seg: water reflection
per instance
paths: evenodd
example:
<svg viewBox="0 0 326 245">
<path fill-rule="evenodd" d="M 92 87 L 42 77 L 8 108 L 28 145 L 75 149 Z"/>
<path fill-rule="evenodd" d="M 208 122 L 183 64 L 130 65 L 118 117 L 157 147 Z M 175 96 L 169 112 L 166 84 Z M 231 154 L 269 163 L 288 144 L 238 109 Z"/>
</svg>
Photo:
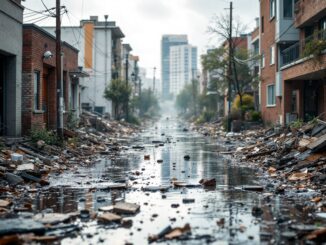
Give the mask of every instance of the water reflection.
<svg viewBox="0 0 326 245">
<path fill-rule="evenodd" d="M 131 241 L 135 244 L 146 244 L 148 235 L 158 233 L 168 225 L 183 226 L 188 223 L 192 226 L 192 241 L 173 241 L 168 244 L 203 244 L 208 241 L 215 244 L 252 244 L 269 243 L 271 234 L 277 243 L 281 238 L 276 233 L 285 227 L 274 221 L 274 217 L 287 217 L 283 214 L 294 212 L 283 208 L 289 205 L 278 199 L 273 203 L 265 201 L 256 193 L 243 191 L 237 187 L 256 183 L 255 170 L 234 166 L 229 159 L 217 153 L 221 145 L 217 145 L 213 139 L 203 137 L 191 132 L 183 132 L 177 120 L 169 120 L 163 119 L 154 127 L 143 132 L 141 140 L 136 143 L 145 146 L 144 150 L 131 149 L 121 153 L 121 157 L 109 160 L 105 159 L 90 168 L 82 168 L 74 173 L 66 173 L 59 177 L 54 175 L 51 180 L 52 187 L 35 198 L 35 209 L 40 210 L 51 208 L 55 212 L 67 213 L 83 209 L 93 210 L 97 211 L 100 207 L 114 204 L 116 200 L 137 203 L 141 205 L 141 212 L 133 217 L 129 217 L 134 222 L 131 229 L 120 228 L 114 229 L 107 229 L 91 222 L 84 226 L 81 236 L 74 238 L 67 238 L 63 240 L 63 244 L 97 244 L 99 240 L 103 240 L 105 244 L 123 244 L 127 241 Z M 171 189 L 165 194 L 166 198 L 162 199 L 162 192 L 145 192 L 140 189 L 148 185 L 169 185 L 172 178 L 191 183 L 197 183 L 202 178 L 216 178 L 217 182 L 216 188 L 210 189 L 197 188 L 181 189 Z M 105 187 L 116 182 L 120 183 L 126 180 L 133 187 L 127 191 L 117 190 L 109 190 Z M 262 219 L 254 217 L 251 212 L 253 206 L 260 206 L 264 208 Z M 182 198 L 195 198 L 195 203 L 187 204 L 182 204 Z M 165 142 L 164 146 L 153 145 L 153 140 Z M 150 161 L 145 161 L 143 157 L 146 153 L 150 155 Z M 181 205 L 176 209 L 170 206 L 176 203 Z M 191 156 L 189 162 L 184 159 L 185 155 Z M 131 174 L 137 170 L 141 175 Z M 224 218 L 225 222 L 223 226 L 219 224 Z M 157 163 L 157 159 L 162 159 L 163 163 Z"/>
</svg>

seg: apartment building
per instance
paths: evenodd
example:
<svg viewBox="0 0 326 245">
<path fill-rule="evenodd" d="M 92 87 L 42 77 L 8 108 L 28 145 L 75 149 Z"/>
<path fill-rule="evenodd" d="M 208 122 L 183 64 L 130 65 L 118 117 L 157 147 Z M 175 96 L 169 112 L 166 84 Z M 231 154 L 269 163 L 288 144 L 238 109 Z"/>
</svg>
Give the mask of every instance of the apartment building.
<svg viewBox="0 0 326 245">
<path fill-rule="evenodd" d="M 282 73 L 281 78 L 283 81 L 283 89 L 284 98 L 291 98 L 284 101 L 282 112 L 286 119 L 285 124 L 296 118 L 299 118 L 308 121 L 319 115 L 322 119 L 326 119 L 326 32 L 326 1 L 320 0 L 300 0 L 295 3 L 294 9 L 295 13 L 294 25 L 299 32 L 299 41 L 286 49 L 281 51 L 281 59 L 280 72 Z"/>
<path fill-rule="evenodd" d="M 198 71 L 197 70 L 197 47 L 190 45 L 179 45 L 170 47 L 170 62 L 169 60 L 170 67 L 169 72 L 170 70 L 169 82 L 170 80 L 170 92 L 173 96 L 177 96 L 187 84 L 191 84 L 192 80 L 197 78 Z"/>
<path fill-rule="evenodd" d="M 187 45 L 188 43 L 188 39 L 187 35 L 164 35 L 162 36 L 161 45 L 161 69 L 162 91 L 162 95 L 163 99 L 169 99 L 170 97 L 170 72 L 171 74 L 170 67 L 170 48 L 173 46 L 183 45 Z"/>
<path fill-rule="evenodd" d="M 19 136 L 21 133 L 21 82 L 22 60 L 22 33 L 23 11 L 23 7 L 20 0 L 1 0 L 0 7 L 0 135 L 11 136 Z"/>
<path fill-rule="evenodd" d="M 262 116 L 265 121 L 275 124 L 286 124 L 297 119 L 301 119 L 307 121 L 317 116 L 325 119 L 326 105 L 326 20 L 326 1 L 322 0 L 260 0 L 260 53 L 262 57 L 261 68 L 261 106 Z"/>
<path fill-rule="evenodd" d="M 121 78 L 123 62 L 122 51 L 122 39 L 124 35 L 121 30 L 114 21 L 108 21 L 106 16 L 104 16 L 105 21 L 100 21 L 98 16 L 90 16 L 90 18 L 85 20 L 81 20 L 79 26 L 63 26 L 61 32 L 62 40 L 70 43 L 79 50 L 80 50 L 78 64 L 86 72 L 91 76 L 80 80 L 82 88 L 81 94 L 82 106 L 85 109 L 94 111 L 100 114 L 108 114 L 113 117 L 112 103 L 103 97 L 105 89 L 112 79 Z M 53 34 L 55 33 L 55 27 L 41 27 Z"/>
</svg>

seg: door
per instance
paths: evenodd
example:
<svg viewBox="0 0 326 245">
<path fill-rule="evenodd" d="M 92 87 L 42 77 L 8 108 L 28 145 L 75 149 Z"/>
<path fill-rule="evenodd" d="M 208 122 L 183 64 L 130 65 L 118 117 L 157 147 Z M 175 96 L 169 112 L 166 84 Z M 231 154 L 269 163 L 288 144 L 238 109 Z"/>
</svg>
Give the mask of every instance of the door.
<svg viewBox="0 0 326 245">
<path fill-rule="evenodd" d="M 5 64 L 5 57 L 0 55 L 0 135 L 3 135 L 4 133 L 4 116 L 5 100 L 4 96 L 5 82 L 5 68 L 4 64 Z"/>
<path fill-rule="evenodd" d="M 309 121 L 318 116 L 318 85 L 317 81 L 305 81 L 304 92 L 304 119 L 305 121 Z"/>
</svg>

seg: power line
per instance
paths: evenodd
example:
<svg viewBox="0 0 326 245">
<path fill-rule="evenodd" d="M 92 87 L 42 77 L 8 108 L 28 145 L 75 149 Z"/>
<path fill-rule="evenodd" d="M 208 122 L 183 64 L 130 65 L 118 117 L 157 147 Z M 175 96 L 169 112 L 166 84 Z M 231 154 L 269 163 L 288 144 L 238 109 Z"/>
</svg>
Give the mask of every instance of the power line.
<svg viewBox="0 0 326 245">
<path fill-rule="evenodd" d="M 41 0 L 42 3 L 48 13 L 50 13 L 53 17 L 57 16 L 52 12 L 51 12 L 45 4 L 43 0 Z"/>
</svg>

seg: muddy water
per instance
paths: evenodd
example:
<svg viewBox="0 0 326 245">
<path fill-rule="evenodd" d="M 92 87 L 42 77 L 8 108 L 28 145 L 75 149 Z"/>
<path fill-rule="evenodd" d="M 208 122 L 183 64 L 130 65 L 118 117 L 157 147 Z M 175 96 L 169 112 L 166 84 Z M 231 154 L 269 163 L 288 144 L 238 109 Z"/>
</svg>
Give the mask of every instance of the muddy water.
<svg viewBox="0 0 326 245">
<path fill-rule="evenodd" d="M 289 213 L 289 209 L 284 209 L 280 200 L 274 200 L 269 204 L 265 202 L 259 193 L 241 190 L 242 185 L 253 185 L 259 183 L 256 170 L 235 166 L 224 156 L 217 154 L 222 145 L 216 145 L 216 141 L 192 132 L 183 132 L 183 125 L 170 115 L 168 120 L 164 117 L 149 129 L 141 133 L 140 137 L 133 140 L 132 145 L 146 146 L 144 150 L 130 149 L 123 152 L 118 159 L 101 159 L 93 167 L 79 169 L 74 172 L 51 177 L 51 187 L 34 197 L 36 210 L 44 210 L 51 209 L 55 212 L 68 213 L 84 209 L 93 210 L 97 213 L 99 207 L 110 205 L 116 201 L 123 201 L 137 203 L 141 206 L 139 214 L 127 217 L 133 221 L 132 228 L 123 228 L 115 225 L 107 226 L 100 225 L 95 221 L 82 222 L 77 219 L 76 223 L 82 228 L 79 234 L 62 240 L 62 244 L 124 244 L 128 242 L 135 244 L 147 244 L 149 235 L 158 233 L 168 226 L 179 227 L 189 223 L 191 227 L 192 235 L 185 240 L 168 242 L 170 244 L 268 244 L 279 241 L 278 235 L 283 227 L 273 218 L 282 213 Z M 216 178 L 217 182 L 216 188 L 210 189 L 203 189 L 202 187 L 170 189 L 164 193 L 159 191 L 155 192 L 143 191 L 141 187 L 152 186 L 164 186 L 169 185 L 172 178 L 192 184 L 197 184 L 201 178 Z M 126 181 L 132 186 L 127 190 L 107 190 L 107 186 L 113 183 L 120 183 Z M 264 209 L 264 216 L 256 218 L 252 214 L 252 207 L 262 205 Z M 194 198 L 196 202 L 187 204 L 182 203 L 184 198 Z M 165 142 L 163 146 L 151 143 L 155 140 Z M 150 155 L 150 161 L 144 161 L 144 155 Z M 184 154 L 191 157 L 189 161 L 184 161 Z M 179 204 L 179 208 L 172 208 L 170 204 Z M 224 225 L 218 224 L 221 219 L 225 220 Z M 140 171 L 140 175 L 132 174 L 136 171 Z M 156 162 L 163 159 L 163 163 Z"/>
</svg>

